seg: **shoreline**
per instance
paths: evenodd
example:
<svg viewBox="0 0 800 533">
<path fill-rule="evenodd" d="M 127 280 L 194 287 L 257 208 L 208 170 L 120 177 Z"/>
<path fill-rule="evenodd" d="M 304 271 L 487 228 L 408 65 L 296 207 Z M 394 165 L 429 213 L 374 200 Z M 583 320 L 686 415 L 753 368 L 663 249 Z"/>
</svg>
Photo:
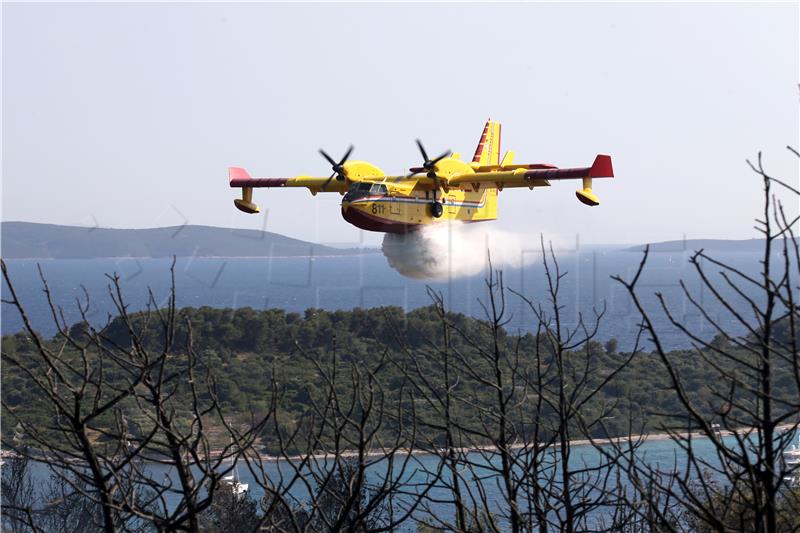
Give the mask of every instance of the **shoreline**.
<svg viewBox="0 0 800 533">
<path fill-rule="evenodd" d="M 600 446 L 615 444 L 623 444 L 629 441 L 641 444 L 651 441 L 665 441 L 689 438 L 689 432 L 680 432 L 673 434 L 661 432 L 592 439 L 570 439 L 570 445 L 575 447 Z M 250 459 L 272 464 L 280 462 L 310 460 L 328 460 L 336 457 L 345 458 L 358 457 L 358 450 L 342 450 L 338 454 L 325 452 L 291 455 L 285 456 L 268 455 L 250 451 L 247 455 Z M 400 448 L 394 453 L 398 455 L 423 456 L 433 456 L 440 457 L 448 451 L 444 448 L 433 450 Z M 475 446 L 454 448 L 454 452 L 459 455 L 465 455 L 475 453 L 496 453 L 498 449 L 495 445 L 477 445 Z M 737 434 L 745 434 L 756 430 L 752 427 L 745 427 L 732 430 L 720 430 L 719 434 L 724 438 Z M 792 424 L 784 424 L 776 427 L 776 432 L 780 434 L 800 428 L 800 422 Z M 388 450 L 381 450 L 375 449 L 363 453 L 366 458 L 376 458 L 385 455 Z M 0 449 L 0 459 L 15 458 L 20 455 L 13 450 Z M 691 439 L 708 439 L 704 432 L 691 432 Z M 213 460 L 221 454 L 221 450 L 211 450 L 209 459 Z M 531 444 L 511 444 L 511 450 L 519 450 Z M 32 453 L 31 456 L 39 455 L 40 459 L 30 459 L 45 462 L 45 454 Z M 160 460 L 153 458 L 142 458 L 148 462 L 163 464 Z M 552 446 L 558 446 L 557 442 Z"/>
<path fill-rule="evenodd" d="M 655 433 L 640 434 L 592 439 L 573 439 L 569 441 L 571 446 L 580 447 L 625 443 L 630 440 L 635 443 L 643 444 L 649 441 L 665 441 L 689 437 L 689 432 L 680 432 L 673 435 L 669 433 L 661 432 Z M 312 453 L 314 454 L 291 455 L 287 458 L 267 455 L 259 457 L 266 463 L 271 463 L 290 460 L 301 460 L 308 458 L 319 460 L 334 458 L 338 454 L 328 453 Z M 401 448 L 397 450 L 397 454 L 416 456 L 440 456 L 446 452 L 446 448 L 440 448 L 435 451 L 429 450 Z M 464 454 L 490 452 L 497 452 L 498 448 L 493 445 L 477 445 L 469 447 L 454 448 L 454 452 L 458 454 Z M 751 427 L 745 427 L 732 430 L 719 430 L 720 435 L 724 437 L 751 432 L 756 429 Z M 776 432 L 781 434 L 794 429 L 800 428 L 800 422 L 793 424 L 784 424 L 776 427 Z M 358 450 L 346 450 L 339 453 L 338 456 L 347 458 L 358 456 Z M 379 457 L 387 452 L 376 450 L 365 452 L 366 457 Z M 703 432 L 692 432 L 692 438 L 703 439 L 709 439 Z M 511 450 L 519 450 L 531 444 L 511 444 Z M 558 446 L 557 442 L 552 446 Z"/>
</svg>

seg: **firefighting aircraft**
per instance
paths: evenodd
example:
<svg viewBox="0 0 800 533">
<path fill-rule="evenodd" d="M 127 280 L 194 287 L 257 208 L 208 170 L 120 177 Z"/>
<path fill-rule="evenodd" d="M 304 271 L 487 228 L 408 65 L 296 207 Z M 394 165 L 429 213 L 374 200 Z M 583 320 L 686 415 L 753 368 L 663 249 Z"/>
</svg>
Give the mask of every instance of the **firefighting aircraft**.
<svg viewBox="0 0 800 533">
<path fill-rule="evenodd" d="M 593 178 L 613 178 L 611 156 L 598 154 L 590 167 L 560 168 L 550 164 L 514 164 L 514 151 L 509 151 L 500 159 L 501 124 L 490 120 L 486 124 L 471 163 L 463 161 L 458 153 L 447 151 L 432 160 L 420 141 L 416 141 L 424 162 L 421 166 L 410 169 L 410 175 L 386 176 L 382 170 L 368 162 L 349 160 L 353 147 L 337 162 L 323 150 L 318 151 L 332 166 L 333 173 L 327 177 L 302 176 L 278 178 L 253 178 L 241 167 L 229 167 L 230 187 L 242 187 L 242 198 L 234 200 L 235 207 L 246 213 L 258 213 L 260 208 L 252 201 L 252 189 L 263 187 L 307 187 L 313 196 L 320 192 L 337 192 L 343 195 L 341 206 L 342 216 L 353 225 L 366 230 L 391 233 L 405 233 L 433 223 L 448 220 L 471 222 L 497 219 L 498 193 L 506 188 L 547 187 L 552 180 L 582 179 L 582 188 L 576 191 L 577 199 L 588 206 L 600 205 L 592 189 Z"/>
</svg>

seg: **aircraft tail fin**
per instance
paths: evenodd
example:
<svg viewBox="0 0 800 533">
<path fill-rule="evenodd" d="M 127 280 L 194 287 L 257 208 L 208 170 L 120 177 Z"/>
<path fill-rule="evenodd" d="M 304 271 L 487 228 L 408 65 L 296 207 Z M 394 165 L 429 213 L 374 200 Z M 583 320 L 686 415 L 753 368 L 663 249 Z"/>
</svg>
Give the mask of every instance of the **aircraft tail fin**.
<svg viewBox="0 0 800 533">
<path fill-rule="evenodd" d="M 481 137 L 475 152 L 472 162 L 482 166 L 495 165 L 499 165 L 500 161 L 501 137 L 501 124 L 490 119 L 486 123 Z"/>
</svg>

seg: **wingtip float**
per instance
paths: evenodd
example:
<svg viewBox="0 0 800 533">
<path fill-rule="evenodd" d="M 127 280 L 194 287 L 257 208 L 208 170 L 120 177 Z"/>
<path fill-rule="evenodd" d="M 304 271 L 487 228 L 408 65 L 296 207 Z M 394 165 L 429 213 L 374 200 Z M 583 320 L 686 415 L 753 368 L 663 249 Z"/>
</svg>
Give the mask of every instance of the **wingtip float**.
<svg viewBox="0 0 800 533">
<path fill-rule="evenodd" d="M 350 160 L 352 145 L 338 162 L 320 149 L 321 155 L 331 164 L 332 174 L 326 177 L 301 176 L 281 178 L 252 178 L 244 168 L 229 167 L 230 187 L 242 188 L 242 198 L 234 200 L 235 207 L 246 213 L 259 213 L 259 208 L 252 200 L 253 188 L 305 187 L 314 195 L 320 192 L 338 192 L 343 195 L 341 207 L 344 219 L 361 229 L 391 233 L 404 233 L 444 220 L 472 222 L 497 219 L 497 194 L 506 188 L 532 188 L 549 186 L 552 180 L 582 179 L 582 188 L 575 193 L 578 200 L 587 206 L 596 206 L 600 203 L 592 188 L 594 178 L 614 178 L 611 156 L 598 154 L 590 167 L 561 168 L 548 164 L 514 164 L 514 152 L 509 151 L 500 159 L 501 124 L 490 120 L 486 124 L 471 162 L 464 162 L 459 154 L 446 151 L 431 160 L 421 141 L 416 141 L 424 163 L 410 169 L 411 174 L 400 176 L 386 176 L 381 169 L 365 161 Z"/>
</svg>

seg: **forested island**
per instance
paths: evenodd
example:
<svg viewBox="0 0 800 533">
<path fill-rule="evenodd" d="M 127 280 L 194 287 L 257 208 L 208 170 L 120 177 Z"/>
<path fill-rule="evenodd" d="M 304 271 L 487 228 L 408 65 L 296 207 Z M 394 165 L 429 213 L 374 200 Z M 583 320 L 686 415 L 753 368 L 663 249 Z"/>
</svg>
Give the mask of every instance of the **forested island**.
<svg viewBox="0 0 800 533">
<path fill-rule="evenodd" d="M 331 369 L 335 362 L 345 373 L 353 362 L 372 374 L 379 386 L 387 410 L 402 411 L 414 395 L 412 383 L 421 376 L 434 381 L 444 378 L 438 359 L 445 348 L 454 354 L 451 371 L 457 373 L 460 402 L 453 402 L 453 415 L 464 427 L 481 426 L 481 413 L 474 405 L 492 405 L 496 391 L 475 378 L 492 370 L 480 351 L 495 340 L 491 324 L 459 313 L 440 314 L 434 305 L 405 313 L 398 307 L 329 311 L 309 308 L 303 315 L 280 310 L 218 309 L 209 307 L 180 309 L 173 345 L 177 353 L 185 352 L 191 329 L 191 343 L 197 355 L 199 373 L 213 378 L 214 389 L 227 415 L 243 422 L 277 407 L 280 429 L 288 435 L 297 430 L 318 402 L 325 401 L 326 382 L 319 368 Z M 598 438 L 659 431 L 666 427 L 682 430 L 683 408 L 671 388 L 670 379 L 657 355 L 644 349 L 636 353 L 618 352 L 616 339 L 603 343 L 591 340 L 565 355 L 570 380 L 587 379 L 580 387 L 597 392 L 579 408 L 586 420 L 604 419 L 591 428 L 590 435 Z M 4 408 L 36 426 L 50 426 L 48 402 L 21 369 L 6 364 L 2 377 Z M 704 410 L 708 419 L 713 420 L 720 403 L 713 386 L 715 373 L 701 350 L 677 350 L 668 354 L 682 376 L 684 388 Z M 495 335 L 504 358 L 521 360 L 527 368 L 538 363 L 545 369 L 554 363 L 547 343 L 530 333 L 515 335 L 500 328 Z M 3 352 L 38 365 L 30 336 L 22 333 L 2 338 Z M 105 344 L 128 347 L 133 342 L 123 320 L 116 318 L 102 331 Z M 777 398 L 791 399 L 795 384 L 789 364 L 775 370 L 774 393 Z M 174 405 L 187 405 L 192 402 L 186 376 L 177 377 Z M 258 436 L 265 452 L 273 455 L 279 451 L 271 424 Z M 163 351 L 163 338 L 156 330 L 136 340 L 155 353 Z M 133 403 L 124 410 L 134 431 L 143 431 L 147 424 Z M 444 436 L 429 428 L 416 444 L 423 447 L 444 443 Z M 419 394 L 412 398 L 420 421 L 436 416 Z M 390 416 L 381 429 L 385 438 L 394 438 L 403 416 Z M 85 323 L 70 326 L 70 335 L 79 340 L 85 337 Z M 532 383 L 517 384 L 519 396 L 536 395 Z M 167 365 L 179 373 L 186 359 L 174 357 Z M 134 324 L 145 324 L 146 313 L 134 313 L 128 317 Z M 44 342 L 55 350 L 64 343 L 58 336 Z M 2 430 L 7 438 L 13 437 L 14 424 L 5 423 Z M 458 334 L 451 333 L 445 344 L 443 320 Z M 346 393 L 349 377 L 340 376 L 338 386 Z M 113 372 L 107 376 L 110 386 L 123 387 L 124 379 L 115 384 Z M 618 369 L 612 380 L 604 382 L 607 376 Z M 713 341 L 723 349 L 724 339 Z M 45 368 L 34 368 L 34 372 L 46 372 Z M 191 412 L 184 412 L 188 424 Z M 472 444 L 491 444 L 477 440 Z"/>
</svg>

